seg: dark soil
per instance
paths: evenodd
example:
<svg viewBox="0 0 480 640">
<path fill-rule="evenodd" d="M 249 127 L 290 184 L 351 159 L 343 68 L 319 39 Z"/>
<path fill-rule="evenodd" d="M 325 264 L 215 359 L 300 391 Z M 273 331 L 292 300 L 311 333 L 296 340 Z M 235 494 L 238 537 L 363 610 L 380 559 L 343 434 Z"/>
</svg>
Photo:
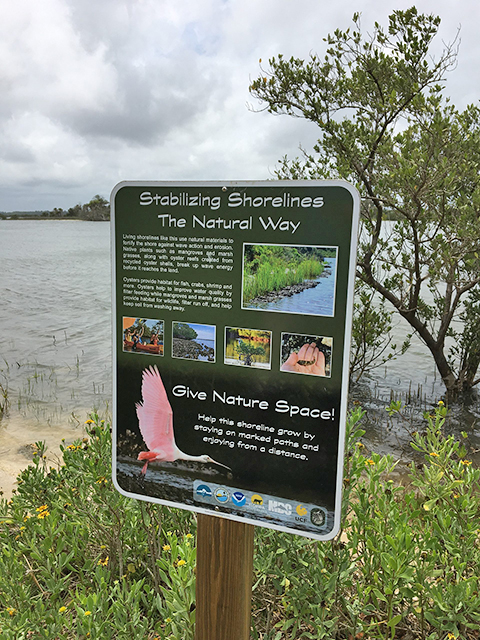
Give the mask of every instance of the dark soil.
<svg viewBox="0 0 480 640">
<path fill-rule="evenodd" d="M 320 282 L 315 281 L 304 281 L 304 282 L 288 286 L 276 291 L 272 291 L 252 299 L 247 303 L 251 305 L 274 302 L 285 297 L 290 297 L 307 289 L 316 287 Z"/>
</svg>

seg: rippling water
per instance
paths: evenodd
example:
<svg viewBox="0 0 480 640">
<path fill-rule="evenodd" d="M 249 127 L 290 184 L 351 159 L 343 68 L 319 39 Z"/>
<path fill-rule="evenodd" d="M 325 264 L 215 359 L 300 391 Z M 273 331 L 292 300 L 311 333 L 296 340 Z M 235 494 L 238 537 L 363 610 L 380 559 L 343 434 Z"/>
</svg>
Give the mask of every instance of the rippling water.
<svg viewBox="0 0 480 640">
<path fill-rule="evenodd" d="M 0 383 L 7 392 L 10 405 L 7 413 L 0 422 L 0 487 L 9 485 L 4 477 L 27 461 L 28 450 L 23 445 L 45 439 L 52 451 L 62 438 L 73 439 L 78 436 L 74 425 L 82 424 L 92 407 L 104 412 L 111 397 L 111 314 L 110 223 L 46 220 L 0 221 L 0 252 L 2 263 L 0 274 L 0 288 L 3 294 L 0 309 Z"/>
</svg>

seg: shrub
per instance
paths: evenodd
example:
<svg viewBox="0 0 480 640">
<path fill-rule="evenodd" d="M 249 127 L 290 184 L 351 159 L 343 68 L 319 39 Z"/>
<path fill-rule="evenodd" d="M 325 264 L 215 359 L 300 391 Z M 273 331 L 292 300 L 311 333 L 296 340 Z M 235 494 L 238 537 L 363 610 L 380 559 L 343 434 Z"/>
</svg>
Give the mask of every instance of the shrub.
<svg viewBox="0 0 480 640">
<path fill-rule="evenodd" d="M 466 445 L 442 434 L 447 409 L 441 402 L 427 419 L 425 432 L 412 435 L 412 446 L 424 463 L 412 462 L 405 485 L 391 478 L 396 465 L 392 457 L 366 453 L 361 440 L 364 433 L 360 426 L 363 413 L 358 407 L 348 418 L 344 484 L 343 529 L 334 541 L 322 542 L 257 527 L 253 593 L 252 637 L 258 640 L 335 639 L 390 639 L 407 637 L 425 640 L 479 639 L 480 605 L 478 570 L 480 563 L 480 527 L 479 472 L 467 458 Z M 111 440 L 109 425 L 94 414 L 86 425 L 86 436 L 63 448 L 63 459 L 60 468 L 46 468 L 44 445 L 38 442 L 33 464 L 18 476 L 18 489 L 11 500 L 0 503 L 0 636 L 2 640 L 45 639 L 193 639 L 195 618 L 195 517 L 189 512 L 128 499 L 115 491 L 110 480 Z M 400 405 L 391 404 L 389 412 L 401 411 Z"/>
</svg>

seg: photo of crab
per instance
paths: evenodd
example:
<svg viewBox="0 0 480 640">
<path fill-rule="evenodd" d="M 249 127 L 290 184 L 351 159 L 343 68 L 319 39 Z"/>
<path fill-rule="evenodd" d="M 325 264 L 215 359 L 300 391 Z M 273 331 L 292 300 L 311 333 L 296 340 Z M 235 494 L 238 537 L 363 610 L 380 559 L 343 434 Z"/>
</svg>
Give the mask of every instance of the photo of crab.
<svg viewBox="0 0 480 640">
<path fill-rule="evenodd" d="M 333 343 L 333 338 L 329 337 L 315 336 L 301 334 L 281 333 L 281 339 L 280 370 L 284 372 L 327 377 L 331 377 L 331 367 Z"/>
<path fill-rule="evenodd" d="M 194 323 L 178 322 L 174 321 L 172 324 L 172 357 L 176 358 L 202 361 L 215 362 L 215 343 L 216 327 L 212 325 Z"/>
<path fill-rule="evenodd" d="M 123 351 L 128 352 L 160 356 L 164 356 L 164 321 L 156 319 L 149 319 L 130 317 L 123 317 Z"/>
<path fill-rule="evenodd" d="M 232 327 L 225 327 L 225 345 L 224 364 L 228 365 L 241 366 L 269 370 L 271 367 L 271 348 L 272 334 L 270 331 L 253 329 L 247 329 Z"/>
<path fill-rule="evenodd" d="M 242 309 L 334 317 L 338 246 L 324 246 L 263 244 L 243 244 L 243 255 Z"/>
</svg>

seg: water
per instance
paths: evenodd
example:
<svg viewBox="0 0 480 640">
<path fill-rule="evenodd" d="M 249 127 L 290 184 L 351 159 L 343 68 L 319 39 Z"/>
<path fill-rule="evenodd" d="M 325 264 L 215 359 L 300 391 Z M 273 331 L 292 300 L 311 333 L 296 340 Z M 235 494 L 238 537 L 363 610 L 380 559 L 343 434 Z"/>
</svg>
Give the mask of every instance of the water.
<svg viewBox="0 0 480 640">
<path fill-rule="evenodd" d="M 0 422 L 0 487 L 8 491 L 11 474 L 27 463 L 31 452 L 25 445 L 40 440 L 47 442 L 54 460 L 61 438 L 71 441 L 80 435 L 79 429 L 94 407 L 102 412 L 107 410 L 112 391 L 111 376 L 111 287 L 110 264 L 110 225 L 106 223 L 48 220 L 0 221 L 0 289 L 2 293 L 0 312 L 0 383 L 8 393 L 9 409 Z"/>
<path fill-rule="evenodd" d="M 0 284 L 2 295 L 0 310 L 0 402 L 2 388 L 7 390 L 9 409 L 0 422 L 0 487 L 8 493 L 17 472 L 29 462 L 31 451 L 26 445 L 44 439 L 49 447 L 53 464 L 62 438 L 69 442 L 82 435 L 81 427 L 92 408 L 108 413 L 112 390 L 111 361 L 111 306 L 110 223 L 50 220 L 27 221 L 0 221 Z M 372 372 L 371 376 L 352 387 L 351 399 L 360 403 L 368 411 L 367 446 L 382 453 L 391 452 L 407 458 L 410 454 L 408 432 L 403 424 L 387 420 L 384 408 L 392 398 L 415 401 L 420 409 L 432 407 L 443 395 L 443 387 L 426 348 L 415 337 L 406 355 Z M 474 392 L 453 409 L 448 428 L 456 433 L 466 429 L 471 445 L 480 451 L 480 412 L 478 395 Z M 297 295 L 331 287 L 334 292 L 334 265 L 331 274 L 317 287 Z M 402 342 L 409 328 L 399 320 L 395 328 L 397 343 Z M 288 297 L 281 303 L 298 305 Z M 207 343 L 200 335 L 198 342 Z"/>
<path fill-rule="evenodd" d="M 324 260 L 328 265 L 323 275 L 316 279 L 319 284 L 315 287 L 303 290 L 303 291 L 292 296 L 287 296 L 272 302 L 262 302 L 254 304 L 250 303 L 245 306 L 249 308 L 256 308 L 271 311 L 290 313 L 299 313 L 323 316 L 334 316 L 334 310 L 335 289 L 336 271 L 336 258 L 325 258 Z"/>
<path fill-rule="evenodd" d="M 207 340 L 196 338 L 198 339 L 196 339 L 192 341 L 198 344 L 209 349 L 215 349 L 215 341 L 213 340 Z"/>
</svg>

